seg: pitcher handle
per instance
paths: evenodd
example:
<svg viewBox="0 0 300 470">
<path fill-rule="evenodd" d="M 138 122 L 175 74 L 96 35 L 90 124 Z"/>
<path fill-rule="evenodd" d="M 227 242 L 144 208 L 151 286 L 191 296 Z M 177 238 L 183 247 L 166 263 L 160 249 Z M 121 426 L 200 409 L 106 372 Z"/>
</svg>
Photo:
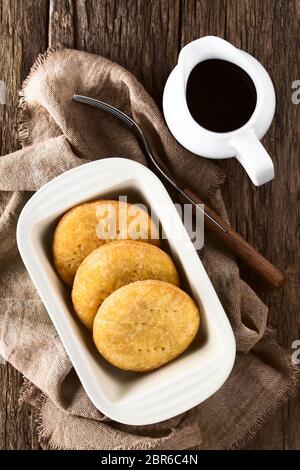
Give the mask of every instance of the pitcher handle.
<svg viewBox="0 0 300 470">
<path fill-rule="evenodd" d="M 236 157 L 248 174 L 253 183 L 257 186 L 263 185 L 274 178 L 274 165 L 269 155 L 259 140 L 255 133 L 254 129 L 250 129 L 232 138 L 231 143 L 232 147 L 236 150 Z"/>
</svg>

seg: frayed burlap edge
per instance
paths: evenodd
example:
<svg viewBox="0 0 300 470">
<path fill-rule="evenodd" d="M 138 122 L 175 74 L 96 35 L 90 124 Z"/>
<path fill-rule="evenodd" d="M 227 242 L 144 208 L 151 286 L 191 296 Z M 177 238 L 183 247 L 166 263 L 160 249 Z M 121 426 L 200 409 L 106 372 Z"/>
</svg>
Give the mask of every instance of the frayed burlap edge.
<svg viewBox="0 0 300 470">
<path fill-rule="evenodd" d="M 22 84 L 21 89 L 19 92 L 19 97 L 17 117 L 17 125 L 18 139 L 20 144 L 22 148 L 27 146 L 32 143 L 30 138 L 29 131 L 28 120 L 29 116 L 28 105 L 26 98 L 26 88 L 29 82 L 34 74 L 45 61 L 57 51 L 63 49 L 63 47 L 61 44 L 57 44 L 39 55 L 32 66 L 28 75 Z"/>
<path fill-rule="evenodd" d="M 33 418 L 36 425 L 36 429 L 39 443 L 42 448 L 45 449 L 50 448 L 44 432 L 43 419 L 43 415 L 44 407 L 46 403 L 47 397 L 43 392 L 38 389 L 25 377 L 23 377 L 23 382 L 19 394 L 19 398 L 18 402 L 20 406 L 24 403 L 29 403 L 32 409 L 33 413 Z M 35 387 L 35 396 L 33 400 L 31 396 L 33 387 Z"/>
<path fill-rule="evenodd" d="M 45 61 L 57 51 L 63 49 L 62 44 L 58 44 L 49 48 L 38 56 L 31 68 L 29 73 L 23 82 L 19 94 L 19 98 L 17 116 L 17 127 L 18 139 L 21 146 L 23 148 L 32 144 L 29 133 L 28 119 L 30 118 L 28 107 L 28 103 L 26 97 L 26 87 L 34 74 Z M 45 437 L 43 423 L 43 412 L 47 397 L 42 391 L 38 390 L 31 406 L 34 411 L 34 420 L 37 426 L 38 441 L 42 448 L 49 448 L 47 440 Z M 23 381 L 19 395 L 19 404 L 27 402 L 32 389 L 33 385 L 26 377 L 23 377 Z"/>
<path fill-rule="evenodd" d="M 28 75 L 22 84 L 21 89 L 19 92 L 19 97 L 17 117 L 17 130 L 19 142 L 22 148 L 32 144 L 29 130 L 28 121 L 30 117 L 27 100 L 26 99 L 26 88 L 34 73 L 44 64 L 46 60 L 58 51 L 66 48 L 61 44 L 59 43 L 49 48 L 42 53 L 40 53 L 32 66 Z M 221 189 L 226 179 L 226 174 L 215 162 L 214 164 L 217 169 L 217 171 L 208 189 L 208 195 L 213 195 L 217 189 Z M 170 133 L 169 139 L 173 138 Z"/>
<path fill-rule="evenodd" d="M 273 399 L 272 404 L 268 405 L 264 410 L 260 410 L 252 426 L 248 429 L 237 439 L 232 443 L 228 450 L 236 450 L 244 447 L 252 440 L 259 430 L 274 414 L 279 408 L 296 394 L 297 388 L 300 383 L 300 371 L 298 367 L 290 363 L 287 367 L 288 378 L 287 379 L 287 383 L 278 394 L 276 398 Z M 279 350 L 283 350 L 278 344 L 274 342 L 274 346 Z"/>
<path fill-rule="evenodd" d="M 61 447 L 57 444 L 50 441 L 50 437 L 46 435 L 44 423 L 44 410 L 49 398 L 29 380 L 25 377 L 23 377 L 23 381 L 19 395 L 19 405 L 26 403 L 31 405 L 33 412 L 33 418 L 36 425 L 36 429 L 39 443 L 42 449 L 47 450 L 74 450 L 74 448 L 70 446 Z M 143 442 L 138 442 L 132 445 L 130 449 L 126 446 L 120 445 L 117 450 L 155 450 L 157 447 L 153 441 L 150 438 Z M 171 429 L 171 433 L 166 436 L 160 438 L 159 447 L 163 446 L 164 442 L 168 442 L 175 433 L 175 429 Z M 184 421 L 185 425 L 192 424 L 193 420 L 191 416 L 187 416 Z M 96 448 L 92 448 L 89 450 L 100 450 Z M 112 450 L 111 448 L 101 450 Z"/>
<path fill-rule="evenodd" d="M 273 400 L 271 404 L 259 412 L 254 422 L 250 428 L 230 445 L 227 450 L 235 450 L 243 448 L 252 440 L 259 430 L 274 413 L 285 403 L 294 396 L 300 383 L 300 369 L 291 363 L 287 365 L 287 383 Z M 43 449 L 61 450 L 58 445 L 51 443 L 45 433 L 43 418 L 44 409 L 48 398 L 43 392 L 38 389 L 24 376 L 22 385 L 20 390 L 19 403 L 29 402 L 33 408 L 34 412 L 34 420 L 37 426 L 38 441 Z M 150 442 L 134 446 L 134 450 L 149 450 L 154 449 Z M 272 344 L 280 353 L 283 349 L 276 343 L 275 339 L 271 339 Z M 189 450 L 202 450 L 197 446 L 192 446 Z M 35 390 L 34 398 L 31 397 L 33 386 Z M 126 447 L 118 449 L 120 450 L 128 450 Z M 65 450 L 73 450 L 71 446 Z M 161 446 L 164 440 L 163 438 L 160 443 Z M 169 436 L 164 439 L 168 441 Z"/>
</svg>

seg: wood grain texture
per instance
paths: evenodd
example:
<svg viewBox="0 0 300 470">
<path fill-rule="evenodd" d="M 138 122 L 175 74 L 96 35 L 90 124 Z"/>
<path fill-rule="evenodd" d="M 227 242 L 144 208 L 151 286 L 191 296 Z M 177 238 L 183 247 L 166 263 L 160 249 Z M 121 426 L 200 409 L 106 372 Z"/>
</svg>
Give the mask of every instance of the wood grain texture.
<svg viewBox="0 0 300 470">
<path fill-rule="evenodd" d="M 160 100 L 164 83 L 177 58 L 179 39 L 179 0 L 81 0 L 72 2 L 68 0 L 50 0 L 50 7 L 51 14 L 49 36 L 51 44 L 58 42 L 69 46 L 69 39 L 66 34 L 66 28 L 72 38 L 74 36 L 74 47 L 78 49 L 99 54 L 119 63 L 137 76 L 155 99 Z M 70 17 L 71 11 L 73 12 L 72 21 Z"/>
<path fill-rule="evenodd" d="M 252 54 L 267 68 L 274 82 L 277 96 L 277 108 L 273 124 L 263 141 L 274 161 L 276 178 L 271 183 L 259 188 L 252 185 L 243 169 L 236 160 L 223 161 L 222 165 L 228 174 L 224 193 L 231 222 L 233 227 L 287 276 L 287 280 L 283 290 L 267 289 L 254 274 L 243 268 L 242 275 L 254 288 L 270 308 L 270 323 L 277 329 L 279 341 L 289 349 L 294 340 L 300 338 L 300 320 L 298 307 L 300 300 L 300 291 L 297 287 L 300 283 L 299 248 L 299 217 L 300 213 L 299 198 L 299 155 L 300 151 L 299 130 L 300 108 L 292 103 L 292 82 L 300 77 L 299 51 L 300 45 L 300 0 L 263 0 L 247 0 L 239 1 L 231 0 L 197 1 L 185 0 L 183 4 L 181 46 L 200 36 L 211 34 L 220 36 Z M 300 448 L 300 435 L 298 431 L 300 419 L 300 404 L 299 397 L 284 406 L 270 423 L 266 425 L 249 446 L 253 448 L 262 448 L 293 449 Z"/>
<path fill-rule="evenodd" d="M 275 163 L 276 179 L 271 183 L 257 189 L 251 184 L 241 166 L 233 159 L 221 163 L 228 175 L 224 194 L 233 227 L 280 269 L 286 272 L 287 281 L 282 291 L 268 289 L 250 272 L 242 268 L 242 274 L 269 306 L 271 324 L 277 328 L 279 341 L 290 349 L 293 340 L 300 339 L 300 320 L 297 307 L 300 303 L 299 228 L 299 129 L 300 107 L 292 104 L 292 82 L 300 78 L 299 55 L 300 43 L 300 0 L 61 0 L 0 0 L 0 77 L 7 85 L 8 106 L 0 106 L 0 140 L 2 155 L 17 148 L 16 125 L 17 92 L 32 63 L 39 52 L 58 43 L 103 55 L 126 67 L 137 76 L 160 105 L 165 79 L 176 62 L 179 48 L 191 40 L 206 34 L 216 34 L 251 53 L 265 65 L 274 81 L 277 94 L 277 109 L 274 122 L 264 141 Z M 21 383 L 20 374 L 7 364 L 0 367 L 0 449 L 38 448 L 37 435 L 29 407 L 18 407 L 18 396 Z M 259 449 L 300 449 L 300 396 L 288 403 L 264 426 L 248 447 Z"/>
<path fill-rule="evenodd" d="M 48 39 L 48 43 L 49 47 L 54 47 L 61 44 L 69 48 L 75 48 L 75 44 L 76 40 L 75 35 L 76 35 L 76 31 L 74 27 L 75 19 L 75 5 L 73 0 L 59 0 L 53 1 L 51 0 L 49 7 L 49 20 Z"/>
<path fill-rule="evenodd" d="M 17 129 L 17 114 L 18 92 L 24 79 L 27 75 L 37 55 L 47 47 L 48 1 L 41 0 L 37 2 L 22 0 L 15 1 L 1 0 L 0 5 L 0 78 L 6 84 L 6 105 L 0 105 L 0 136 L 1 156 L 18 148 Z M 12 367 L 7 363 L 0 366 L 0 449 L 39 449 L 35 424 L 32 415 L 32 410 L 27 406 L 18 406 L 19 393 L 22 382 L 22 376 Z"/>
<path fill-rule="evenodd" d="M 205 229 L 217 236 L 219 242 L 229 248 L 239 261 L 245 265 L 258 275 L 260 279 L 265 284 L 273 287 L 280 288 L 284 284 L 285 278 L 281 272 L 257 251 L 243 238 L 223 219 L 209 207 L 196 195 L 189 189 L 184 190 L 185 195 L 197 205 L 204 205 L 205 217 Z M 195 213 L 197 210 L 196 206 L 193 207 Z"/>
</svg>

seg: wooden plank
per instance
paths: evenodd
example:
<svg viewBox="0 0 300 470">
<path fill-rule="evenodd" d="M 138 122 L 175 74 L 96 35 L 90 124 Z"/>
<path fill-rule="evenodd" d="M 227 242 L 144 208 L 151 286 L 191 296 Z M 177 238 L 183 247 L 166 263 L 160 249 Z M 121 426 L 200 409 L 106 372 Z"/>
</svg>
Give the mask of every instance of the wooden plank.
<svg viewBox="0 0 300 470">
<path fill-rule="evenodd" d="M 73 0 L 57 0 L 53 1 L 51 0 L 49 8 L 49 24 L 48 37 L 49 47 L 54 47 L 60 44 L 66 47 L 73 48 L 75 47 L 75 36 L 76 32 L 75 27 L 75 6 Z"/>
<path fill-rule="evenodd" d="M 234 0 L 127 0 L 50 0 L 49 17 L 49 46 L 59 42 L 64 45 L 101 54 L 119 63 L 135 73 L 155 99 L 160 103 L 164 82 L 169 72 L 176 62 L 179 43 L 184 44 L 197 37 L 207 34 L 219 35 L 256 56 L 269 70 L 276 86 L 278 103 L 274 124 L 264 141 L 274 160 L 277 174 L 274 182 L 262 188 L 254 188 L 249 182 L 244 172 L 234 160 L 222 163 L 228 174 L 225 195 L 232 223 L 237 230 L 282 269 L 287 270 L 288 282 L 282 292 L 264 288 L 249 272 L 242 272 L 270 307 L 271 324 L 278 328 L 278 338 L 289 348 L 294 339 L 300 338 L 300 325 L 296 315 L 300 295 L 296 288 L 300 275 L 295 254 L 299 207 L 295 203 L 295 196 L 299 188 L 297 183 L 299 144 L 295 131 L 299 123 L 299 107 L 291 104 L 291 85 L 293 80 L 299 79 L 299 0 L 242 0 L 238 2 Z M 0 140 L 2 155 L 17 147 L 16 126 L 17 90 L 38 53 L 47 47 L 48 0 L 29 1 L 0 0 L 1 63 L 0 78 L 6 82 L 8 106 L 0 106 L 1 122 Z M 0 367 L 0 448 L 39 448 L 29 407 L 18 408 L 17 401 L 21 380 L 20 375 L 8 364 Z M 293 400 L 275 415 L 252 442 L 249 448 L 300 448 L 300 438 L 297 427 L 300 417 L 299 401 Z"/>
<path fill-rule="evenodd" d="M 20 0 L 16 2 L 12 0 L 0 0 L 0 55 L 1 59 L 0 66 L 0 78 L 6 84 L 6 105 L 0 105 L 0 136 L 1 156 L 18 148 L 17 131 L 17 113 L 18 91 L 31 66 L 38 54 L 47 47 L 47 27 L 48 5 L 47 0 L 42 0 L 35 2 L 28 0 Z M 27 406 L 18 406 L 19 391 L 22 381 L 21 375 L 10 364 L 0 365 L 0 449 L 39 449 L 35 424 L 32 417 L 32 410 Z"/>
<path fill-rule="evenodd" d="M 12 151 L 18 147 L 16 128 L 16 109 L 19 89 L 37 55 L 47 48 L 47 31 L 50 46 L 60 43 L 68 47 L 77 47 L 81 49 L 96 52 L 117 61 L 140 76 L 149 90 L 161 94 L 163 81 L 160 76 L 166 77 L 175 62 L 178 46 L 178 24 L 179 0 L 147 2 L 146 9 L 144 2 L 132 1 L 126 5 L 121 1 L 114 2 L 108 1 L 50 1 L 49 12 L 49 32 L 48 28 L 48 4 L 46 0 L 35 2 L 23 0 L 18 2 L 3 0 L 0 4 L 0 32 L 1 36 L 0 51 L 2 59 L 0 73 L 0 79 L 5 82 L 7 89 L 7 106 L 1 106 L 1 125 L 0 140 L 2 155 Z M 22 381 L 21 375 L 10 364 L 0 365 L 0 449 L 39 449 L 35 424 L 32 417 L 30 407 L 18 405 L 19 392 Z M 168 59 L 157 64 L 156 56 L 162 52 Z"/>
<path fill-rule="evenodd" d="M 127 0 L 81 0 L 74 2 L 67 0 L 50 0 L 50 19 L 49 42 L 53 44 L 59 42 L 68 46 L 70 42 L 69 37 L 74 38 L 71 42 L 78 49 L 96 53 L 115 61 L 127 68 L 137 76 L 156 100 L 160 102 L 164 83 L 177 58 L 179 39 L 179 0 Z M 61 21 L 59 18 L 66 19 Z"/>
<path fill-rule="evenodd" d="M 299 283 L 300 279 L 298 232 L 297 228 L 300 212 L 300 208 L 296 201 L 296 196 L 299 191 L 299 128 L 300 106 L 292 105 L 292 81 L 299 79 L 300 15 L 300 0 L 266 0 L 262 2 L 258 0 L 213 0 L 185 0 L 183 4 L 181 45 L 204 35 L 218 35 L 255 56 L 266 67 L 274 81 L 277 95 L 277 109 L 273 125 L 263 141 L 274 161 L 276 176 L 273 182 L 260 188 L 254 187 L 241 167 L 235 159 L 221 162 L 227 173 L 227 181 L 224 192 L 231 221 L 235 229 L 277 266 L 287 273 L 287 283 L 282 290 L 267 289 L 253 274 L 243 269 L 242 274 L 248 280 L 270 308 L 270 323 L 277 328 L 279 341 L 289 349 L 294 340 L 300 338 L 300 322 L 298 312 L 300 297 Z M 298 431 L 300 416 L 300 398 L 289 401 L 258 434 L 249 447 L 260 449 L 268 448 L 285 449 L 293 449 L 300 448 L 300 435 Z"/>
</svg>

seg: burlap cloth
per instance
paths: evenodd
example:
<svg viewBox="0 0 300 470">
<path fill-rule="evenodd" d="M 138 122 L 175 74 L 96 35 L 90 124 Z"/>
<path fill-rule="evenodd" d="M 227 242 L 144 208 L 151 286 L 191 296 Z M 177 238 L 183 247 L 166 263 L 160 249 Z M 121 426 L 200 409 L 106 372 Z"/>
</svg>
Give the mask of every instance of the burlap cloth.
<svg viewBox="0 0 300 470">
<path fill-rule="evenodd" d="M 195 156 L 181 148 L 169 133 L 157 107 L 140 83 L 126 69 L 99 56 L 66 49 L 57 49 L 40 56 L 22 88 L 19 119 L 19 132 L 22 149 L 0 158 L 0 290 L 0 353 L 26 377 L 20 397 L 36 407 L 40 441 L 43 447 L 65 449 L 221 449 L 241 447 L 256 431 L 266 416 L 273 412 L 295 388 L 296 374 L 291 364 L 290 356 L 266 333 L 267 308 L 249 287 L 241 280 L 235 258 L 221 246 L 206 236 L 205 246 L 200 255 L 234 329 L 238 351 L 235 366 L 225 385 L 213 396 L 197 407 L 182 415 L 155 425 L 138 427 L 121 425 L 106 418 L 90 402 L 81 385 L 54 328 L 24 267 L 18 253 L 15 234 L 18 215 L 31 194 L 58 174 L 90 160 L 112 156 L 123 156 L 146 164 L 145 158 L 133 134 L 114 118 L 100 111 L 72 102 L 71 98 L 74 93 L 84 94 L 104 100 L 131 114 L 145 132 L 154 150 L 171 168 L 179 181 L 196 192 L 226 218 L 226 212 L 220 193 L 220 187 L 224 179 L 223 173 L 209 161 Z"/>
</svg>

